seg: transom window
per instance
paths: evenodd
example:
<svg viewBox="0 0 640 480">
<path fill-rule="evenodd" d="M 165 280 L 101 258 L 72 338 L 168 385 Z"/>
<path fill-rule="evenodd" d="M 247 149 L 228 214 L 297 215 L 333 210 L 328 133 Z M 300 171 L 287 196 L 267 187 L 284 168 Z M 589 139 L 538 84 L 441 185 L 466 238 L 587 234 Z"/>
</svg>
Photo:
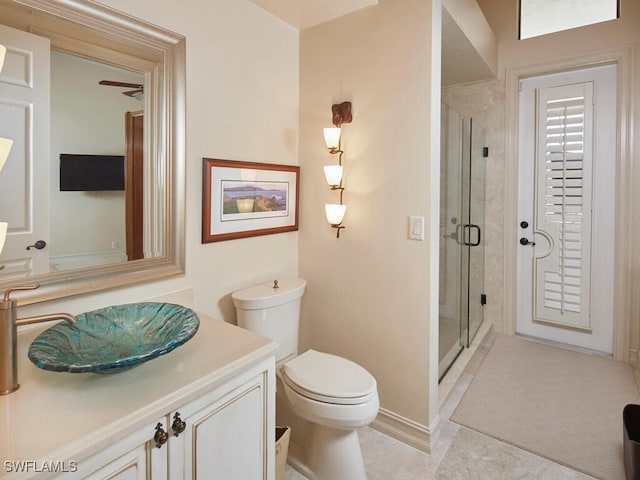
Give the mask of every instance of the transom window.
<svg viewBox="0 0 640 480">
<path fill-rule="evenodd" d="M 520 0 L 520 15 L 519 38 L 524 39 L 615 19 L 620 17 L 620 0 Z"/>
</svg>

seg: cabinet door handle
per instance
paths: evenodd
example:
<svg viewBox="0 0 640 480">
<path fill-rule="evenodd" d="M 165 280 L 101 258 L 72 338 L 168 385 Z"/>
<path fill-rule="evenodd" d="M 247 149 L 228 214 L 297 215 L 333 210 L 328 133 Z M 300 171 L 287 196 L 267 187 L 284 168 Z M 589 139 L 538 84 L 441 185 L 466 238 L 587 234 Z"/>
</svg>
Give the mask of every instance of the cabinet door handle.
<svg viewBox="0 0 640 480">
<path fill-rule="evenodd" d="M 172 429 L 174 436 L 177 437 L 186 430 L 186 422 L 180 418 L 180 413 L 176 412 L 173 418 Z"/>
<path fill-rule="evenodd" d="M 169 436 L 166 431 L 162 428 L 162 423 L 159 422 L 156 427 L 154 436 L 153 438 L 156 443 L 155 444 L 156 447 L 159 448 L 166 443 L 167 443 Z"/>
</svg>

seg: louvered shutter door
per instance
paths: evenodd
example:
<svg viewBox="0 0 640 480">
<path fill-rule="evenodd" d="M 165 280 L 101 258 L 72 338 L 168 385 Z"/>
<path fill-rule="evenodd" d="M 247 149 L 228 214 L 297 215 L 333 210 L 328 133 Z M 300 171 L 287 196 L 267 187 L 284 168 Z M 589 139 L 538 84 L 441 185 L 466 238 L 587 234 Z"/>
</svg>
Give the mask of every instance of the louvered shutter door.
<svg viewBox="0 0 640 480">
<path fill-rule="evenodd" d="M 538 90 L 537 101 L 536 160 L 536 233 L 547 241 L 538 241 L 535 248 L 534 263 L 534 321 L 550 323 L 585 330 L 591 330 L 590 299 L 591 219 L 593 143 L 593 83 L 588 82 Z"/>
</svg>

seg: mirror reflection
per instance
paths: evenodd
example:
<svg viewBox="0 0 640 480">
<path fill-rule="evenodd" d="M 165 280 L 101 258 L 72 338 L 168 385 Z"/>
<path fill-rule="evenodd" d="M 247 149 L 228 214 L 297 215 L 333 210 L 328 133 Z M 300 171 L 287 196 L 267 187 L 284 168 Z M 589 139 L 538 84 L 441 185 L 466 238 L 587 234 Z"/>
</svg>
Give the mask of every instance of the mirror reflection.
<svg viewBox="0 0 640 480">
<path fill-rule="evenodd" d="M 15 140 L 6 173 L 0 179 L 0 205 L 13 207 L 2 211 L 10 225 L 1 261 L 7 266 L 1 273 L 4 277 L 16 277 L 101 265 L 145 258 L 144 244 L 144 74 L 87 58 L 91 53 L 88 48 L 84 57 L 62 50 L 65 44 L 43 36 L 57 27 L 46 19 L 18 8 L 7 8 L 2 15 L 4 25 L 0 26 L 0 41 L 8 50 L 0 82 L 0 94 L 4 99 L 2 109 L 3 134 Z M 28 145 L 31 141 L 40 153 L 29 159 Z M 64 32 L 66 39 L 74 39 L 72 28 Z M 31 215 L 31 208 L 49 211 Z M 38 117 L 29 129 L 30 114 Z M 147 248 L 146 259 L 154 254 Z"/>
<path fill-rule="evenodd" d="M 41 2 L 34 0 L 0 0 L 0 43 L 8 48 L 0 78 L 0 136 L 13 139 L 13 146 L 0 177 L 0 221 L 8 223 L 7 237 L 0 259 L 0 287 L 12 280 L 32 276 L 42 283 L 56 285 L 62 280 L 108 278 L 105 284 L 77 287 L 84 291 L 182 272 L 183 250 L 180 239 L 183 222 L 183 187 L 174 180 L 183 178 L 184 132 L 183 98 L 184 38 L 85 0 Z M 122 272 L 145 272 L 121 281 L 116 277 Z"/>
<path fill-rule="evenodd" d="M 143 222 L 132 222 L 126 215 L 127 210 L 138 208 L 137 216 L 142 220 L 142 206 L 134 195 L 143 195 L 143 159 L 144 115 L 143 88 L 134 85 L 143 85 L 144 75 L 88 60 L 52 49 L 51 62 L 51 134 L 49 164 L 49 266 L 52 271 L 58 271 L 145 258 L 142 246 Z M 130 164 L 141 169 L 140 173 L 126 178 L 125 169 Z M 100 84 L 105 81 L 124 84 L 124 86 Z M 47 238 L 46 232 L 36 236 Z"/>
</svg>

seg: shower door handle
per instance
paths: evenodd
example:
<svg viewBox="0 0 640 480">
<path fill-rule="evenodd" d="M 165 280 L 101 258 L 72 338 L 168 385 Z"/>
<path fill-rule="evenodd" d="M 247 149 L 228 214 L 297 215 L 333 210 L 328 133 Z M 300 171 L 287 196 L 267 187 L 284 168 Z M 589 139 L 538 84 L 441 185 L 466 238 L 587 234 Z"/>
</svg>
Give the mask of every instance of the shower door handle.
<svg viewBox="0 0 640 480">
<path fill-rule="evenodd" d="M 456 227 L 456 239 L 458 244 L 473 247 L 480 245 L 481 241 L 481 230 L 479 226 L 474 224 L 461 224 Z M 471 240 L 471 229 L 475 229 L 477 233 L 476 239 L 473 243 Z M 460 239 L 460 233 L 462 230 L 462 239 Z"/>
<path fill-rule="evenodd" d="M 468 228 L 469 234 L 469 241 L 465 243 L 467 245 L 471 247 L 479 246 L 481 242 L 481 230 L 479 226 L 474 224 L 469 224 L 464 227 Z M 475 229 L 477 232 L 477 238 L 475 242 L 471 242 L 471 229 Z"/>
</svg>

